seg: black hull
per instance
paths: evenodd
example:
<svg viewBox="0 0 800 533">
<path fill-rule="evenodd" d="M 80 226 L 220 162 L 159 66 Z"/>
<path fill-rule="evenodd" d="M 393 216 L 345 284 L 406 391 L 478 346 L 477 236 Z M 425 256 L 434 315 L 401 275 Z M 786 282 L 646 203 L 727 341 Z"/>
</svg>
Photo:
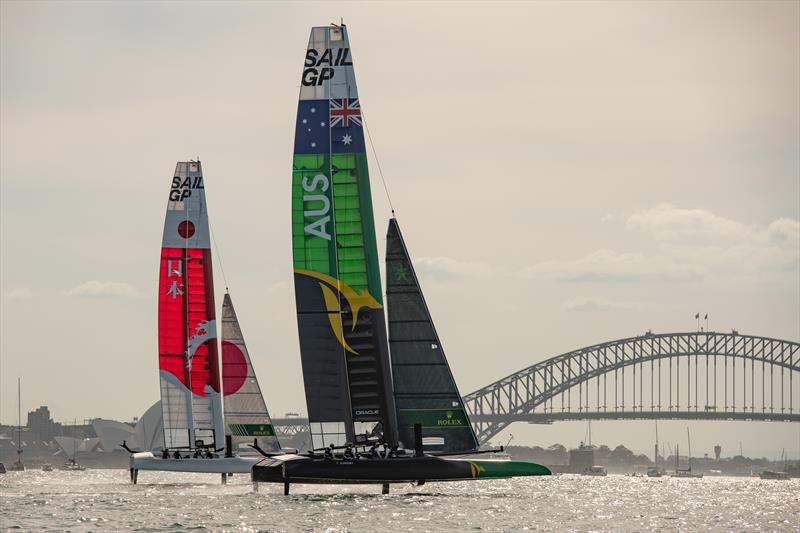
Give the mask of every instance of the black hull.
<svg viewBox="0 0 800 533">
<path fill-rule="evenodd" d="M 519 476 L 550 475 L 550 471 L 546 467 L 532 463 L 512 461 L 457 459 L 428 456 L 382 459 L 363 459 L 354 461 L 314 459 L 303 456 L 283 456 L 262 460 L 253 467 L 251 474 L 252 482 L 346 484 L 379 484 L 436 481 L 449 481 L 502 478 Z"/>
</svg>

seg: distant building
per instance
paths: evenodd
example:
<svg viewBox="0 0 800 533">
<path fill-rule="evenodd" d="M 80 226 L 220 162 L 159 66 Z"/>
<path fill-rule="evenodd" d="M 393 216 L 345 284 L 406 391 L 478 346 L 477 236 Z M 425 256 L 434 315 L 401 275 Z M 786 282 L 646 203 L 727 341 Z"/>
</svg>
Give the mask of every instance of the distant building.
<svg viewBox="0 0 800 533">
<path fill-rule="evenodd" d="M 36 436 L 38 440 L 45 441 L 51 440 L 54 436 L 63 434 L 61 424 L 57 423 L 52 420 L 48 406 L 41 406 L 37 409 L 28 413 L 27 424 L 28 429 Z"/>
</svg>

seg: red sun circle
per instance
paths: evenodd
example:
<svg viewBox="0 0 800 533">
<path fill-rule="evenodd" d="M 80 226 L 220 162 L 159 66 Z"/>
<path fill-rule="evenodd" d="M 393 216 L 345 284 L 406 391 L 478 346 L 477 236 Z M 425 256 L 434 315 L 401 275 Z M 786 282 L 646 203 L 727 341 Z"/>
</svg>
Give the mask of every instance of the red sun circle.
<svg viewBox="0 0 800 533">
<path fill-rule="evenodd" d="M 248 365 L 244 355 L 239 347 L 227 341 L 222 341 L 222 365 L 223 387 L 224 395 L 228 396 L 238 391 L 244 385 L 248 372 Z"/>
<path fill-rule="evenodd" d="M 178 231 L 179 235 L 183 238 L 190 238 L 194 235 L 195 231 L 195 227 L 193 223 L 188 220 L 184 220 L 179 223 L 178 227 Z"/>
</svg>

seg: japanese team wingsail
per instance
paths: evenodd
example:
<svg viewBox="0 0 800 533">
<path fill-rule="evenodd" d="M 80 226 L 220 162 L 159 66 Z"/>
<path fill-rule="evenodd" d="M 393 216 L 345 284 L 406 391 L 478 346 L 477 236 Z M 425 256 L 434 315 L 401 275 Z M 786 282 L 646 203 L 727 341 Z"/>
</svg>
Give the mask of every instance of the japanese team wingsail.
<svg viewBox="0 0 800 533">
<path fill-rule="evenodd" d="M 217 335 L 208 215 L 200 162 L 178 162 L 170 188 L 161 249 L 158 306 L 158 335 L 160 380 L 165 448 L 192 447 L 198 444 L 220 448 L 224 447 L 224 432 L 217 344 Z"/>
<path fill-rule="evenodd" d="M 222 368 L 219 361 L 209 224 L 202 169 L 199 161 L 178 162 L 171 181 L 159 263 L 158 306 L 158 340 L 163 438 L 162 453 L 157 457 L 149 450 L 132 452 L 130 462 L 131 480 L 136 484 L 139 470 L 222 473 L 224 482 L 228 473 L 248 473 L 258 458 L 238 453 L 251 450 L 246 445 L 259 438 L 262 450 L 276 451 L 280 449 L 244 340 L 230 295 L 225 293 L 222 310 Z M 231 437 L 231 445 L 226 447 L 226 430 Z"/>
</svg>

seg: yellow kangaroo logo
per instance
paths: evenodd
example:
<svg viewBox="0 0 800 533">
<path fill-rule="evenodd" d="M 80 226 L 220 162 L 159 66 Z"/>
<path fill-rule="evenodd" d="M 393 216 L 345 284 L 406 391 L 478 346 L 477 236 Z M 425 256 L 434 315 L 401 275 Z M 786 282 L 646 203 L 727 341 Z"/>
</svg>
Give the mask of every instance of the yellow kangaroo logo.
<svg viewBox="0 0 800 533">
<path fill-rule="evenodd" d="M 485 467 L 483 467 L 471 461 L 468 461 L 470 465 L 471 469 L 471 474 L 473 478 L 477 478 L 480 474 L 481 472 L 485 472 L 486 471 Z"/>
<path fill-rule="evenodd" d="M 381 309 L 382 305 L 366 290 L 358 292 L 345 283 L 331 276 L 318 272 L 302 269 L 295 269 L 295 273 L 312 277 L 320 281 L 319 285 L 322 291 L 331 327 L 337 339 L 346 350 L 358 356 L 358 352 L 351 348 L 345 340 L 341 315 L 341 304 L 337 293 L 341 294 L 346 299 L 353 314 L 353 318 L 351 330 L 355 330 L 360 309 L 365 307 L 371 309 Z"/>
</svg>

